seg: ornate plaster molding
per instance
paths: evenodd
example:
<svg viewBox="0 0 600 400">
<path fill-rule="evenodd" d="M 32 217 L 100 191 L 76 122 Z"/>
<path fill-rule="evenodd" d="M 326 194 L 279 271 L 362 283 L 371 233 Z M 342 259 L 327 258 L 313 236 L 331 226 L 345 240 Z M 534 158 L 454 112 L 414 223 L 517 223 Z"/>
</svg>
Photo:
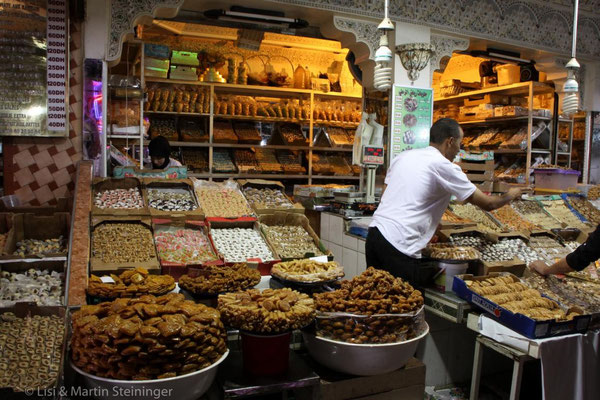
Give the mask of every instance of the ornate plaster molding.
<svg viewBox="0 0 600 400">
<path fill-rule="evenodd" d="M 134 28 L 141 18 L 146 17 L 155 17 L 159 11 L 170 10 L 175 14 L 184 2 L 184 0 L 111 0 L 109 16 L 109 36 L 106 48 L 106 61 L 113 61 L 119 59 L 121 55 L 122 44 L 128 34 L 134 34 Z"/>
<path fill-rule="evenodd" d="M 430 62 L 431 68 L 431 73 L 436 70 L 440 70 L 443 72 L 447 64 L 443 62 L 444 57 L 451 57 L 454 51 L 460 51 L 468 49 L 470 41 L 467 39 L 435 34 L 431 34 L 430 43 L 434 45 L 436 49 L 436 51 Z"/>
<path fill-rule="evenodd" d="M 353 34 L 358 42 L 364 43 L 369 48 L 369 59 L 374 60 L 375 53 L 379 45 L 379 39 L 380 35 L 377 29 L 378 23 L 337 16 L 334 16 L 333 21 L 336 28 L 341 31 Z"/>
</svg>

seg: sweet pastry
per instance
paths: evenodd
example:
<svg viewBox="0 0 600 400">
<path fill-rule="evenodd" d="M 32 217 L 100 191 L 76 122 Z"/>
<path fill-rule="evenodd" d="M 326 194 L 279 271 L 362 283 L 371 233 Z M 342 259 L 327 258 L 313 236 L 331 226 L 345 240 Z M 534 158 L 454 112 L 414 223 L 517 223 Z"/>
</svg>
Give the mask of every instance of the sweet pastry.
<svg viewBox="0 0 600 400">
<path fill-rule="evenodd" d="M 335 262 L 326 262 L 324 263 L 311 260 L 295 260 L 293 261 L 283 262 L 276 264 L 272 267 L 271 274 L 276 277 L 289 281 L 309 283 L 329 281 L 344 277 L 344 269 Z"/>
</svg>

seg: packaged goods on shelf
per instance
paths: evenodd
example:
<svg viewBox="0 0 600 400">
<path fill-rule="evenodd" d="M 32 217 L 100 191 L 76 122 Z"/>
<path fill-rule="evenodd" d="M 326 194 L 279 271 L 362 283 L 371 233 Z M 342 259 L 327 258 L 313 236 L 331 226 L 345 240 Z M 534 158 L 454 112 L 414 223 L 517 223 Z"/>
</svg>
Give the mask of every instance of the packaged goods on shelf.
<svg viewBox="0 0 600 400">
<path fill-rule="evenodd" d="M 245 116 L 249 117 L 252 116 L 256 117 L 258 115 L 258 105 L 255 99 L 249 96 L 227 96 L 219 95 L 215 98 L 214 111 L 215 115 L 226 115 Z"/>
<path fill-rule="evenodd" d="M 262 292 L 256 289 L 252 289 L 242 292 L 223 294 L 219 296 L 219 310 L 225 323 L 232 327 L 254 333 L 263 333 L 274 334 L 286 332 L 304 327 L 310 323 L 314 318 L 315 313 L 314 302 L 309 296 L 290 289 L 267 289 Z"/>
<path fill-rule="evenodd" d="M 341 289 L 314 295 L 317 312 L 316 332 L 318 336 L 346 342 L 362 344 L 371 343 L 395 343 L 410 339 L 418 334 L 420 316 L 423 304 L 423 298 L 421 293 L 410 285 L 399 278 L 395 278 L 387 272 L 369 267 L 366 271 L 351 280 L 342 281 Z"/>
<path fill-rule="evenodd" d="M 333 122 L 355 124 L 359 124 L 362 114 L 360 108 L 360 103 L 357 102 L 333 100 L 335 101 L 315 101 L 313 113 L 313 119 L 317 122 Z"/>
<path fill-rule="evenodd" d="M 468 147 L 471 148 L 479 148 L 482 144 L 486 144 L 487 143 L 498 133 L 498 129 L 496 128 L 488 128 L 482 133 L 476 136 L 473 140 L 469 142 Z"/>
<path fill-rule="evenodd" d="M 241 173 L 257 173 L 261 172 L 261 168 L 257 160 L 255 153 L 250 149 L 237 149 L 233 151 L 233 158 L 235 161 L 237 169 Z"/>
<path fill-rule="evenodd" d="M 229 150 L 225 149 L 213 149 L 213 172 L 218 173 L 234 173 L 238 171 L 236 167 L 231 159 Z"/>
<path fill-rule="evenodd" d="M 526 148 L 527 132 L 527 127 L 522 127 L 515 132 L 512 136 L 501 143 L 500 148 L 515 148 L 513 149 L 522 148 Z"/>
<path fill-rule="evenodd" d="M 87 289 L 87 294 L 91 296 L 95 296 L 102 300 L 128 297 L 129 298 L 137 297 L 148 294 L 153 295 L 163 295 L 175 289 L 175 281 L 171 276 L 165 275 L 150 275 L 148 270 L 139 267 L 131 270 L 125 271 L 118 276 L 114 275 L 103 277 L 99 277 L 93 274 L 90 277 Z M 104 278 L 108 278 L 105 283 Z"/>
<path fill-rule="evenodd" d="M 494 105 L 490 104 L 480 104 L 475 106 L 463 106 L 459 107 L 459 121 L 464 121 L 484 119 L 494 117 Z"/>
<path fill-rule="evenodd" d="M 304 146 L 308 144 L 308 141 L 303 134 L 300 126 L 293 124 L 284 124 L 279 127 L 279 132 L 283 140 L 286 145 L 295 146 Z"/>
<path fill-rule="evenodd" d="M 171 65 L 169 72 L 169 79 L 177 80 L 181 80 L 198 81 L 198 76 L 197 70 L 195 67 L 177 66 Z"/>
<path fill-rule="evenodd" d="M 540 227 L 526 220 L 513 209 L 510 204 L 504 206 L 491 212 L 493 216 L 512 231 L 529 231 L 529 232 L 540 229 Z"/>
<path fill-rule="evenodd" d="M 344 276 L 343 268 L 335 262 L 319 262 L 308 259 L 296 260 L 278 263 L 273 266 L 272 271 L 272 276 L 276 277 L 285 281 L 296 282 L 309 283 L 326 282 L 336 280 Z"/>
<path fill-rule="evenodd" d="M 281 164 L 285 174 L 302 174 L 306 173 L 306 168 L 300 164 L 300 156 L 291 151 L 287 150 L 281 150 L 277 152 L 277 159 Z"/>
<path fill-rule="evenodd" d="M 585 140 L 586 134 L 586 128 L 585 130 L 586 125 L 585 122 L 577 122 L 575 123 L 574 124 L 573 135 L 573 139 L 576 140 L 581 140 L 579 141 Z"/>
<path fill-rule="evenodd" d="M 114 125 L 120 128 L 140 126 L 140 105 L 139 101 L 133 100 L 128 101 L 120 100 L 110 102 L 108 118 L 109 124 Z"/>
<path fill-rule="evenodd" d="M 159 136 L 163 136 L 170 141 L 178 141 L 179 137 L 177 130 L 176 120 L 173 118 L 154 118 L 154 117 L 150 119 L 150 128 L 149 132 L 151 138 L 155 138 Z"/>
<path fill-rule="evenodd" d="M 254 123 L 245 123 L 236 122 L 234 125 L 234 131 L 238 138 L 238 143 L 261 143 L 261 136 L 259 132 Z"/>
<path fill-rule="evenodd" d="M 208 265 L 190 275 L 183 275 L 179 280 L 179 286 L 195 295 L 206 296 L 229 292 L 242 291 L 254 287 L 260 282 L 261 276 L 257 269 L 251 268 L 245 263 L 238 263 L 231 266 L 226 266 Z"/>
<path fill-rule="evenodd" d="M 181 138 L 183 141 L 196 142 L 208 142 L 209 138 L 209 134 L 204 125 L 199 119 L 195 118 L 181 118 L 179 121 L 179 129 Z"/>
<path fill-rule="evenodd" d="M 147 100 L 145 103 L 145 111 L 186 113 L 207 114 L 210 110 L 210 91 L 208 87 L 202 86 L 176 85 L 154 84 L 147 87 Z"/>
<path fill-rule="evenodd" d="M 591 225 L 587 224 L 577 217 L 566 205 L 563 199 L 559 199 L 557 200 L 542 200 L 541 203 L 546 211 L 552 216 L 569 227 L 583 230 L 587 230 Z"/>
<path fill-rule="evenodd" d="M 72 327 L 73 333 L 70 346 L 74 365 L 89 373 L 99 377 L 124 380 L 140 380 L 170 378 L 190 373 L 207 367 L 218 361 L 227 350 L 225 329 L 215 309 L 184 299 L 184 295 L 171 293 L 160 297 L 146 296 L 136 299 L 119 299 L 97 305 L 84 306 L 72 315 Z M 108 339 L 102 342 L 89 340 L 90 330 Z M 127 332 L 117 339 L 108 328 Z M 106 358 L 104 351 L 118 353 L 119 357 Z M 139 357 L 142 353 L 148 355 L 143 364 L 139 364 Z M 189 337 L 203 336 L 205 340 L 189 341 Z M 190 343 L 186 347 L 178 345 L 186 340 Z M 184 358 L 190 361 L 186 363 L 178 362 Z M 162 349 L 159 355 L 156 351 L 157 346 Z M 142 309 L 147 311 L 143 313 L 135 312 Z M 135 337 L 144 339 L 134 341 Z"/>
<path fill-rule="evenodd" d="M 209 167 L 208 163 L 208 159 L 207 150 L 203 149 L 198 149 L 182 148 L 182 154 L 183 158 L 182 163 L 188 167 L 191 170 L 195 172 L 208 172 Z"/>
<path fill-rule="evenodd" d="M 213 125 L 213 141 L 217 143 L 238 143 L 238 137 L 234 132 L 232 126 L 230 122 L 220 121 L 215 121 Z"/>
<path fill-rule="evenodd" d="M 8 308 L 0 315 L 0 347 L 2 351 L 3 362 L 8 362 L 13 366 L 0 368 L 0 386 L 3 390 L 10 389 L 15 392 L 17 396 L 11 396 L 9 392 L 5 397 L 18 397 L 24 393 L 33 393 L 42 390 L 58 390 L 56 386 L 62 371 L 66 324 L 64 309 L 57 307 L 47 307 L 27 306 L 23 305 L 14 307 Z"/>
<path fill-rule="evenodd" d="M 283 171 L 283 168 L 280 162 L 277 160 L 276 151 L 272 149 L 267 149 L 259 147 L 255 148 L 254 147 L 256 158 L 260 166 L 261 171 L 264 173 L 279 173 Z"/>
<path fill-rule="evenodd" d="M 237 184 L 231 180 L 221 183 L 209 182 L 196 180 L 194 184 L 197 198 L 207 217 L 237 218 L 248 216 L 253 216 L 254 214 L 240 190 Z"/>
</svg>

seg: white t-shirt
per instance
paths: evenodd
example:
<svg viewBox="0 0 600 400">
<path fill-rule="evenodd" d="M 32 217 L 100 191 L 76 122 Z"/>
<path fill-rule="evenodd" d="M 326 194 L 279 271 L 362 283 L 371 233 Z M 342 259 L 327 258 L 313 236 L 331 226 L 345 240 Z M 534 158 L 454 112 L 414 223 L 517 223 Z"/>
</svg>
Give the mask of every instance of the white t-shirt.
<svg viewBox="0 0 600 400">
<path fill-rule="evenodd" d="M 464 201 L 472 195 L 476 189 L 458 165 L 454 164 L 444 157 L 438 149 L 430 146 L 423 149 L 416 149 L 403 152 L 394 159 L 389 167 L 385 181 L 387 186 L 370 226 L 377 227 L 386 240 L 405 255 L 417 258 L 421 257 L 421 251 L 431 239 L 442 216 L 448 205 L 452 194 L 460 201 Z"/>
</svg>

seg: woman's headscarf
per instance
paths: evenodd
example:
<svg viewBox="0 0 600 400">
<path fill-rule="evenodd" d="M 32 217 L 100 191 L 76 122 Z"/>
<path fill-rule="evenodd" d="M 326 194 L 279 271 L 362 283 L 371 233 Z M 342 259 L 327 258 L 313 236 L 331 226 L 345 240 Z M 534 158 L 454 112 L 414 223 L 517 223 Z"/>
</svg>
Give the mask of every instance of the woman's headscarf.
<svg viewBox="0 0 600 400">
<path fill-rule="evenodd" d="M 164 136 L 158 136 L 151 140 L 148 147 L 150 157 L 164 158 L 164 162 L 162 166 L 157 166 L 153 164 L 154 169 L 163 169 L 167 167 L 170 161 L 170 155 L 171 151 L 169 142 Z"/>
</svg>

